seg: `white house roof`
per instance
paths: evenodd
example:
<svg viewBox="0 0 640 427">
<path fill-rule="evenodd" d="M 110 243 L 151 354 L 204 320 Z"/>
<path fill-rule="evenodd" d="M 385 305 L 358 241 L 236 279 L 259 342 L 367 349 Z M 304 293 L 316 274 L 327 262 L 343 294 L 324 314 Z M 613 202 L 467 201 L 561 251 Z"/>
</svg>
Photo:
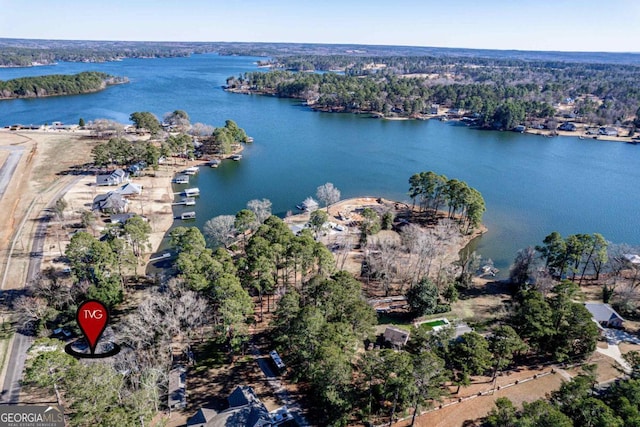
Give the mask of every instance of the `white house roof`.
<svg viewBox="0 0 640 427">
<path fill-rule="evenodd" d="M 613 319 L 617 318 L 621 320 L 625 320 L 608 304 L 600 303 L 585 303 L 585 306 L 590 313 L 592 314 L 593 318 L 599 322 L 608 322 Z"/>
<path fill-rule="evenodd" d="M 640 264 L 640 256 L 636 254 L 623 254 L 624 258 L 633 264 Z"/>
<path fill-rule="evenodd" d="M 141 194 L 142 190 L 142 186 L 132 183 L 127 183 L 118 189 L 116 192 L 123 195 L 140 194 Z"/>
</svg>

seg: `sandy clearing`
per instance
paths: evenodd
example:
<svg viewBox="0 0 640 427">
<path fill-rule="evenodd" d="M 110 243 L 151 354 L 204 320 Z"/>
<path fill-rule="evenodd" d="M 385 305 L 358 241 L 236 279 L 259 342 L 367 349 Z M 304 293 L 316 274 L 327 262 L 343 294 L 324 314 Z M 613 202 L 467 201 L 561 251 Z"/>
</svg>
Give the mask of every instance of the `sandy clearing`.
<svg viewBox="0 0 640 427">
<path fill-rule="evenodd" d="M 494 407 L 495 400 L 500 397 L 508 397 L 517 407 L 521 407 L 523 402 L 531 402 L 560 387 L 563 379 L 559 374 L 555 373 L 496 391 L 492 394 L 477 397 L 427 413 L 417 418 L 415 425 L 423 427 L 460 427 L 468 420 L 474 420 L 486 416 Z M 517 379 L 532 376 L 532 370 L 498 378 L 500 383 L 512 383 Z M 393 426 L 410 426 L 411 418 L 395 424 Z M 468 388 L 462 388 L 460 396 L 470 396 Z"/>
</svg>

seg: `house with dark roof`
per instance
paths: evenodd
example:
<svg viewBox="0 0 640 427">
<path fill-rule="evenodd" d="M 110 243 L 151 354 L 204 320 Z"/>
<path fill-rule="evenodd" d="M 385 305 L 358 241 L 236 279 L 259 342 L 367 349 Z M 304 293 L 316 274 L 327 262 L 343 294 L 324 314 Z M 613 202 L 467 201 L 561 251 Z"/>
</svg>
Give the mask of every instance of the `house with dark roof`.
<svg viewBox="0 0 640 427">
<path fill-rule="evenodd" d="M 394 348 L 400 348 L 404 346 L 408 341 L 410 336 L 410 332 L 405 330 L 389 326 L 385 329 L 384 336 L 385 341 L 386 341 L 393 345 Z"/>
<path fill-rule="evenodd" d="M 117 169 L 109 174 L 97 175 L 96 180 L 96 184 L 99 186 L 110 186 L 119 185 L 127 181 L 128 177 L 128 173 L 121 169 Z"/>
<path fill-rule="evenodd" d="M 173 367 L 169 373 L 168 405 L 170 409 L 183 408 L 186 406 L 186 370 L 181 364 Z"/>
<path fill-rule="evenodd" d="M 214 409 L 206 408 L 200 408 L 195 415 L 188 419 L 187 423 L 187 427 L 206 427 L 208 422 L 214 418 L 218 413 Z"/>
<path fill-rule="evenodd" d="M 110 192 L 108 193 L 99 195 L 94 198 L 92 205 L 92 211 L 99 211 L 103 213 L 116 214 L 122 213 L 126 212 L 127 208 L 128 202 L 121 194 L 114 192 Z"/>
<path fill-rule="evenodd" d="M 617 137 L 618 136 L 618 132 L 616 128 L 614 127 L 600 127 L 599 129 L 599 133 L 600 135 L 609 136 L 613 136 Z"/>
<path fill-rule="evenodd" d="M 187 426 L 192 427 L 256 427 L 279 426 L 294 420 L 286 406 L 284 406 L 273 411 L 269 412 L 264 404 L 257 396 L 252 387 L 246 386 L 238 386 L 234 390 L 228 397 L 229 407 L 225 410 L 217 413 L 213 410 L 205 408 L 201 408 L 196 414 L 187 421 Z"/>
<path fill-rule="evenodd" d="M 565 122 L 558 127 L 559 130 L 566 131 L 576 131 L 576 126 L 574 123 L 570 122 Z"/>
<path fill-rule="evenodd" d="M 601 326 L 605 328 L 613 327 L 616 328 L 622 328 L 624 320 L 609 304 L 599 303 L 585 303 L 585 307 L 591 314 L 594 320 Z"/>
</svg>

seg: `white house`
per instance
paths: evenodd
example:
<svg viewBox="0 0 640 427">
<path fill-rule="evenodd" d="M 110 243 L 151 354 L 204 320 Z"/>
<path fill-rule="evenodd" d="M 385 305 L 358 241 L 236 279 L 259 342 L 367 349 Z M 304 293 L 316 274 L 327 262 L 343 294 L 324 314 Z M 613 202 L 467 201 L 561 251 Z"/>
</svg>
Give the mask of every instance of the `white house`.
<svg viewBox="0 0 640 427">
<path fill-rule="evenodd" d="M 585 307 L 591 314 L 593 318 L 597 323 L 603 327 L 607 328 L 608 327 L 621 328 L 624 320 L 609 304 L 599 303 L 585 303 Z"/>
<path fill-rule="evenodd" d="M 127 181 L 128 175 L 123 169 L 117 169 L 109 174 L 99 175 L 96 178 L 96 184 L 99 186 L 110 186 L 119 185 Z"/>
</svg>

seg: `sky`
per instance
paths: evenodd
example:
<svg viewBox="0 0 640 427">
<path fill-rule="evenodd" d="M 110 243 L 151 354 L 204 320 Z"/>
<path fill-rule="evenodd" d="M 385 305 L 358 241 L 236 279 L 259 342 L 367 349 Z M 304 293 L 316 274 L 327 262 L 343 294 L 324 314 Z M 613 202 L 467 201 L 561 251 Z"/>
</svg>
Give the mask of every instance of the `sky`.
<svg viewBox="0 0 640 427">
<path fill-rule="evenodd" d="M 0 38 L 167 41 L 237 41 L 399 45 L 497 49 L 578 51 L 640 52 L 640 0 L 401 0 L 393 1 L 367 0 L 127 0 L 0 0 Z"/>
</svg>

